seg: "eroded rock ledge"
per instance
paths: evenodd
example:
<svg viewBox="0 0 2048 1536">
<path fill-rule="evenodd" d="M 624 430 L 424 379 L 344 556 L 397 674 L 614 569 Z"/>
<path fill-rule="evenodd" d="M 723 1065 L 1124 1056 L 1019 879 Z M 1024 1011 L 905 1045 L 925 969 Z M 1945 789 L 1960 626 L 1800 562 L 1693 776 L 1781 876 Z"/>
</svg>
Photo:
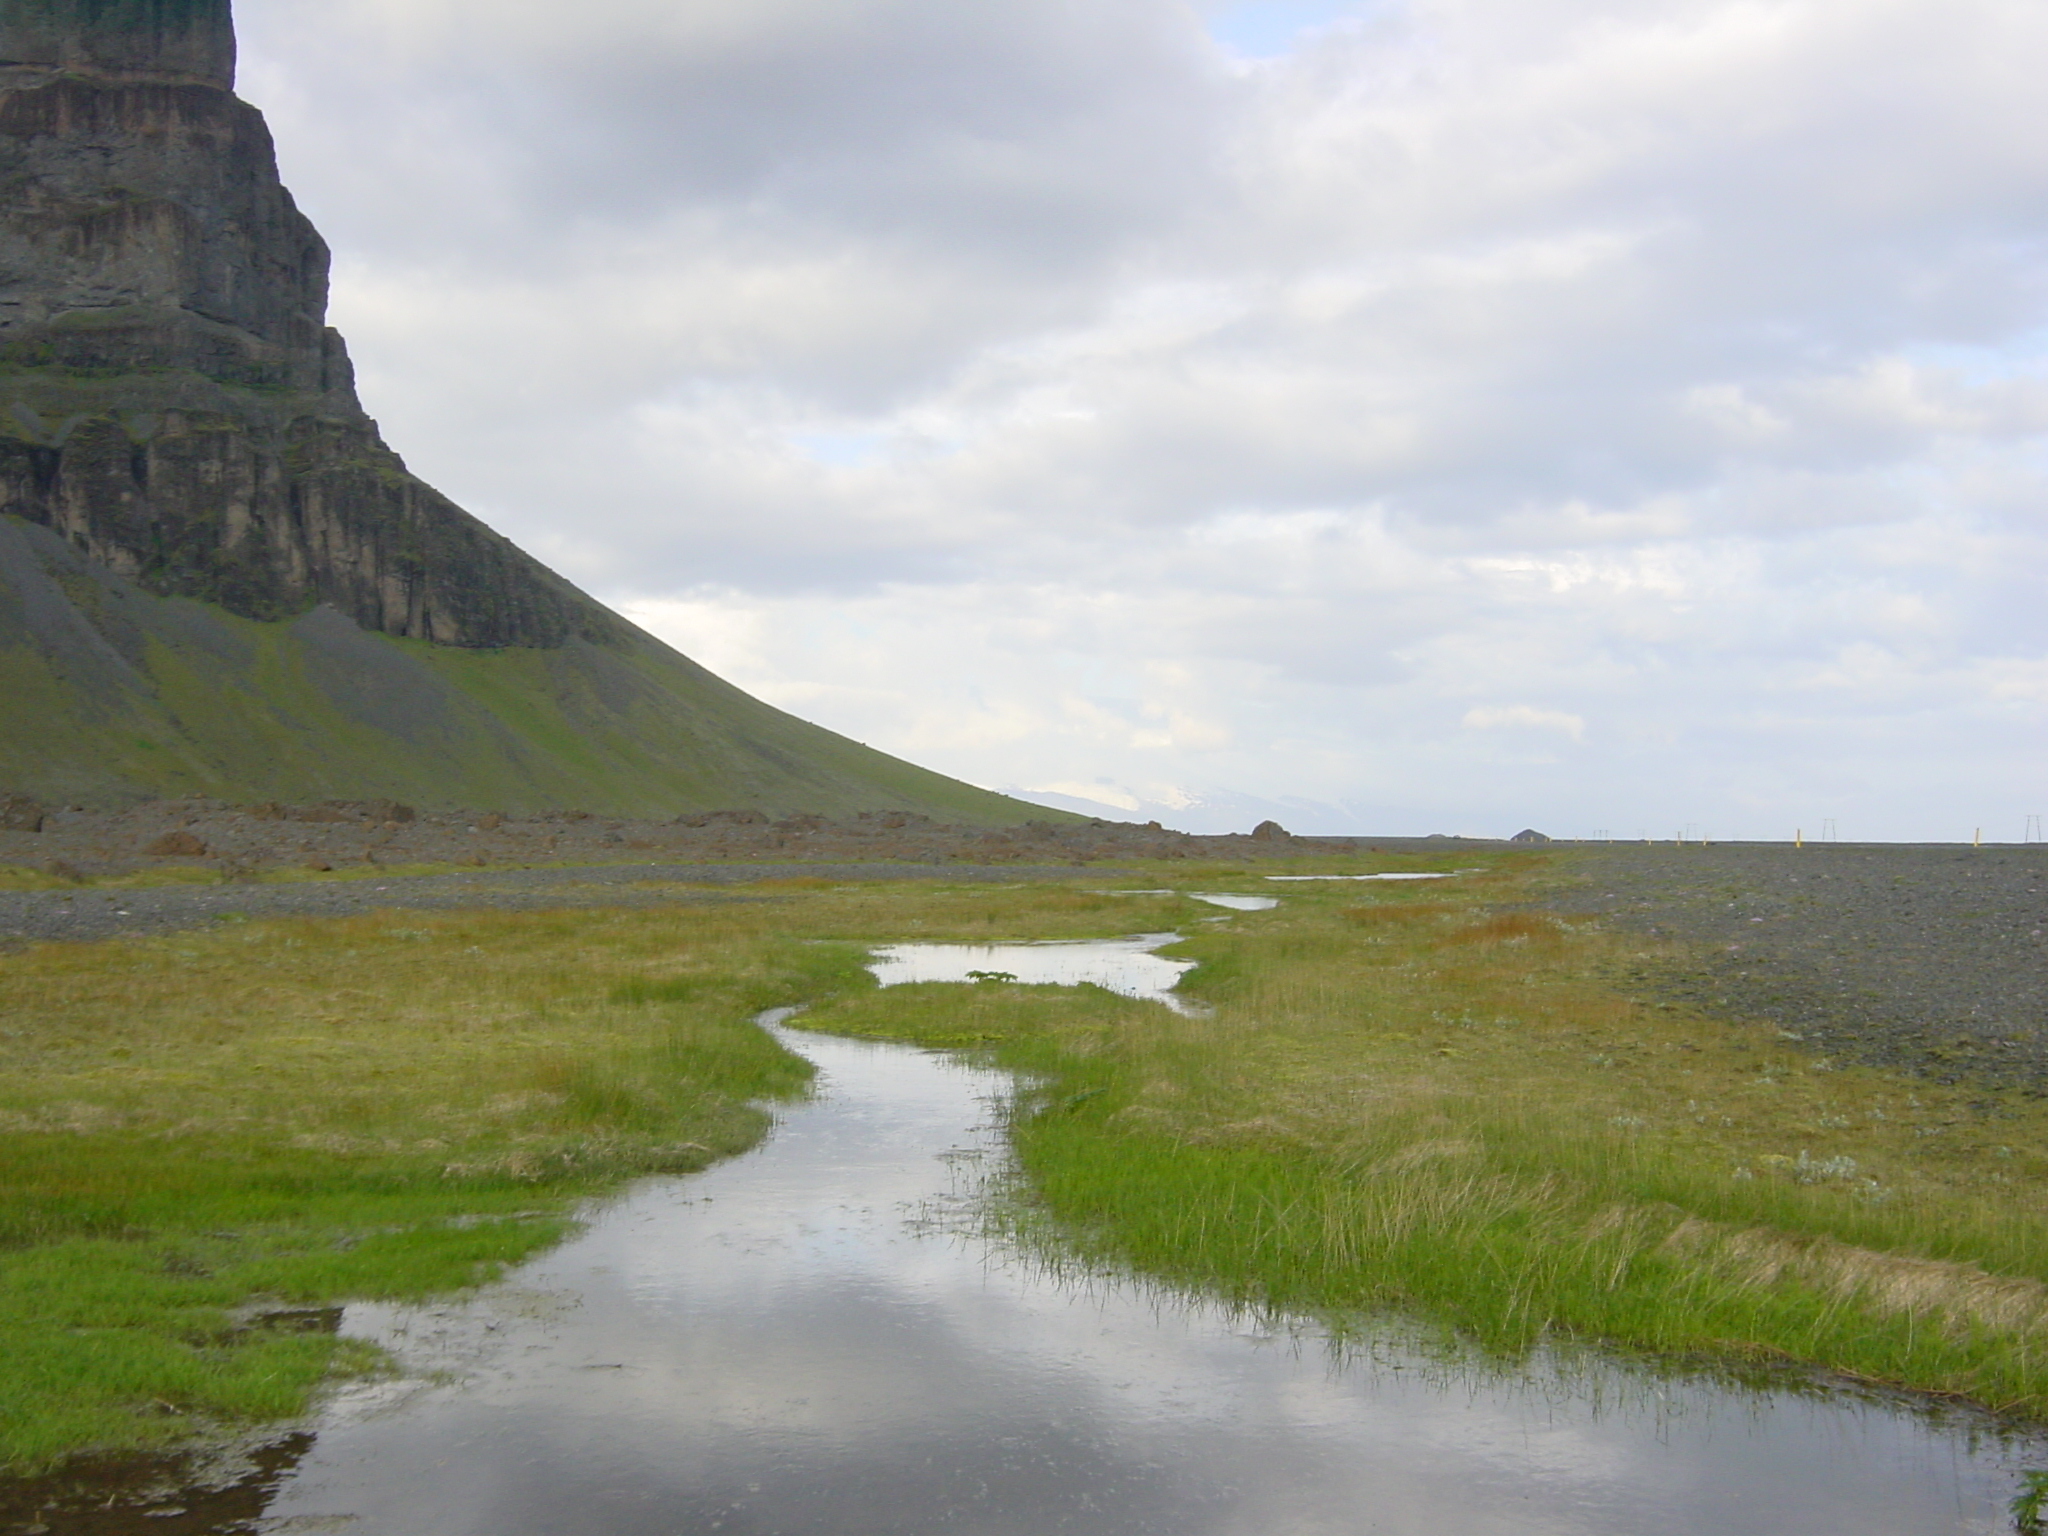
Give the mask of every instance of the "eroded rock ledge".
<svg viewBox="0 0 2048 1536">
<path fill-rule="evenodd" d="M 462 647 L 560 646 L 573 637 L 616 644 L 623 626 L 605 610 L 409 473 L 358 402 L 344 341 L 326 322 L 329 249 L 281 182 L 263 116 L 233 94 L 234 40 L 228 0 L 9 0 L 0 17 L 0 511 L 52 528 L 81 553 L 160 595 L 201 598 L 248 618 L 279 619 L 327 601 L 370 630 Z"/>
</svg>

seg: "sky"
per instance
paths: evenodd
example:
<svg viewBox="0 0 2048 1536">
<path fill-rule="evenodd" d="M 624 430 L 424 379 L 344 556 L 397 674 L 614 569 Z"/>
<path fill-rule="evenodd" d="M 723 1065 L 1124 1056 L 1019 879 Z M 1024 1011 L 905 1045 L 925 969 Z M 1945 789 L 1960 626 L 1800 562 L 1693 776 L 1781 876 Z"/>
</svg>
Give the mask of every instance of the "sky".
<svg viewBox="0 0 2048 1536">
<path fill-rule="evenodd" d="M 1195 830 L 1239 830 L 1270 814 L 1297 831 L 1652 836 L 2020 841 L 2048 802 L 2048 9 L 2033 0 L 975 0 L 239 0 L 243 93 L 269 115 L 287 182 L 336 251 L 332 318 L 349 338 L 365 403 L 414 470 L 604 601 L 756 695 L 854 738 L 975 783 Z"/>
</svg>

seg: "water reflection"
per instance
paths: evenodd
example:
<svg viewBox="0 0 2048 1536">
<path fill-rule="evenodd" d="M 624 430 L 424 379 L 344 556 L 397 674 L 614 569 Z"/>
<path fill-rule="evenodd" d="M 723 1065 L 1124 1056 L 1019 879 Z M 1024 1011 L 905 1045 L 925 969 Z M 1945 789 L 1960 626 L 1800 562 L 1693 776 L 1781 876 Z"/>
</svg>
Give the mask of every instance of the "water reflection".
<svg viewBox="0 0 2048 1536">
<path fill-rule="evenodd" d="M 1274 1532 L 1494 1536 L 1752 1536 L 1998 1532 L 2009 1479 L 1996 1454 L 1880 1405 L 1809 1400 L 1640 1377 L 1615 1367 L 1537 1371 L 1514 1383 L 1448 1371 L 1386 1342 L 1339 1369 L 1314 1331 L 1291 1336 L 1129 1286 L 1050 1275 L 960 1231 L 978 1169 L 1001 1154 L 990 1108 L 1006 1089 L 1000 1077 L 903 1047 L 788 1036 L 824 1070 L 821 1098 L 788 1112 L 766 1148 L 690 1180 L 651 1182 L 600 1213 L 582 1236 L 470 1301 L 431 1308 L 351 1307 L 345 1327 L 394 1347 L 417 1379 L 339 1401 L 271 1511 L 270 1531 L 344 1529 L 366 1536 L 673 1536 L 677 1533 L 973 1533 L 977 1536 L 1265 1536 Z"/>
<path fill-rule="evenodd" d="M 211 1455 L 134 1456 L 105 1459 L 83 1458 L 50 1477 L 0 1483 L 0 1531 L 10 1536 L 215 1536 L 258 1529 L 280 1482 L 314 1443 L 311 1435 L 297 1432 L 268 1444 Z"/>
<path fill-rule="evenodd" d="M 1270 881 L 1284 882 L 1333 881 L 1409 881 L 1443 879 L 1471 871 L 1452 871 L 1448 872 L 1395 872 L 1359 874 L 1268 875 L 1264 877 Z"/>
<path fill-rule="evenodd" d="M 1116 939 L 972 945 L 952 944 L 899 944 L 875 949 L 869 968 L 883 987 L 916 982 L 968 982 L 997 979 L 1029 984 L 1096 985 L 1123 996 L 1159 1001 L 1184 1012 L 1185 1005 L 1171 991 L 1195 962 L 1165 958 L 1153 952 L 1180 939 L 1176 933 L 1153 933 Z"/>
</svg>

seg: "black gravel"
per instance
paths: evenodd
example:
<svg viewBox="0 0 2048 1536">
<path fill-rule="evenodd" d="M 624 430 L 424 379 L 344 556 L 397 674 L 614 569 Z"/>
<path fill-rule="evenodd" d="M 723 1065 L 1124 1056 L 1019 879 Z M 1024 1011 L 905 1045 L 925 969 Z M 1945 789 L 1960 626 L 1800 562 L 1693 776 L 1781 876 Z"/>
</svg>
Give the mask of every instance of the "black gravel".
<svg viewBox="0 0 2048 1536">
<path fill-rule="evenodd" d="M 1727 845 L 1712 846 L 1619 845 L 1567 855 L 1585 883 L 1548 903 L 1559 911 L 1599 914 L 1618 926 L 1689 942 L 1690 958 L 1679 964 L 1646 966 L 1629 978 L 1660 995 L 1729 1016 L 1772 1021 L 1822 1055 L 1920 1071 L 1945 1081 L 1988 1079 L 2048 1092 L 2048 848 L 2038 845 L 1973 848 L 1950 845 Z"/>
<path fill-rule="evenodd" d="M 676 887 L 741 886 L 760 881 L 819 878 L 837 881 L 923 880 L 953 883 L 1072 880 L 1073 867 L 948 865 L 775 863 L 771 864 L 653 864 L 482 871 L 421 876 L 386 876 L 273 884 L 248 881 L 111 890 L 91 887 L 30 892 L 0 892 L 0 943 L 46 940 L 100 940 L 123 935 L 173 932 L 236 919 L 346 916 L 379 909 L 536 909 L 570 907 L 649 907 L 758 899 L 743 894 Z M 1090 875 L 1116 877 L 1121 871 L 1091 868 Z"/>
</svg>

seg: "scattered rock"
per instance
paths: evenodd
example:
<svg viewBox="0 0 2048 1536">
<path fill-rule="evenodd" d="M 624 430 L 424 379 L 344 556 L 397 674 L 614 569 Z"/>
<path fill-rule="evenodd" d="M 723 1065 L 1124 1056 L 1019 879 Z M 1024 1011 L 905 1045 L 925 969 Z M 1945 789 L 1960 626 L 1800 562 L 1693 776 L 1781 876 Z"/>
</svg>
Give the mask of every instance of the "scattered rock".
<svg viewBox="0 0 2048 1536">
<path fill-rule="evenodd" d="M 709 812 L 678 818 L 678 825 L 693 827 L 732 826 L 753 826 L 770 824 L 770 819 L 764 812 L 754 809 L 732 809 Z"/>
<path fill-rule="evenodd" d="M 1348 852 L 1351 842 L 1290 835 L 1274 824 L 1260 833 L 1197 836 L 1135 823 L 1044 819 L 1005 828 L 945 825 L 917 813 L 884 808 L 837 817 L 794 807 L 735 807 L 659 821 L 561 813 L 525 816 L 498 811 L 412 810 L 410 821 L 396 820 L 394 801 L 243 805 L 185 797 L 48 817 L 34 840 L 19 832 L 0 832 L 0 860 L 38 869 L 51 859 L 70 860 L 98 878 L 134 873 L 165 857 L 304 868 L 361 868 L 367 846 L 373 864 L 453 864 L 478 854 L 488 866 L 642 858 L 647 862 L 802 861 L 820 863 L 1059 865 L 1127 859 L 1242 857 L 1283 860 Z M 194 841 L 160 841 L 175 831 Z"/>
<path fill-rule="evenodd" d="M 1585 874 L 1586 882 L 1543 903 L 1556 911 L 1599 916 L 1614 927 L 1686 941 L 1685 951 L 1641 958 L 1625 976 L 1629 989 L 1721 1016 L 1761 1020 L 1818 1055 L 1910 1070 L 1951 1081 L 1965 1076 L 2011 1084 L 2029 1096 L 2048 1096 L 2048 976 L 2034 932 L 2048 919 L 2043 849 L 1913 845 L 1635 845 L 1571 853 L 1566 868 Z"/>
<path fill-rule="evenodd" d="M 153 857 L 205 857 L 208 851 L 207 846 L 200 838 L 188 831 L 180 830 L 163 834 L 146 845 L 142 850 L 145 855 Z"/>
<path fill-rule="evenodd" d="M 316 857 L 305 859 L 304 865 L 306 869 L 318 872 L 332 872 L 333 866 L 327 859 Z"/>
<path fill-rule="evenodd" d="M 44 811 L 36 801 L 26 796 L 12 795 L 0 801 L 0 830 L 31 832 L 41 832 L 44 824 Z"/>
</svg>

